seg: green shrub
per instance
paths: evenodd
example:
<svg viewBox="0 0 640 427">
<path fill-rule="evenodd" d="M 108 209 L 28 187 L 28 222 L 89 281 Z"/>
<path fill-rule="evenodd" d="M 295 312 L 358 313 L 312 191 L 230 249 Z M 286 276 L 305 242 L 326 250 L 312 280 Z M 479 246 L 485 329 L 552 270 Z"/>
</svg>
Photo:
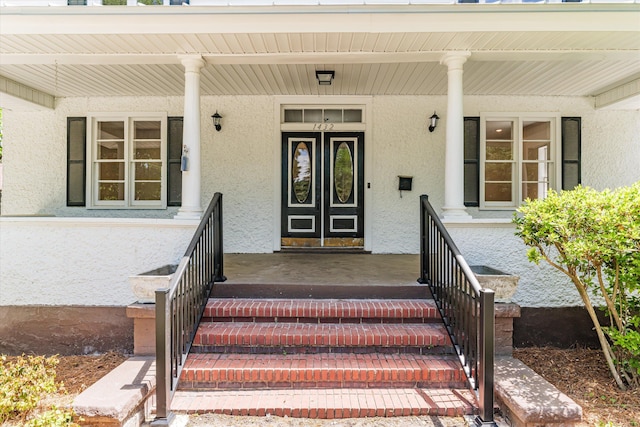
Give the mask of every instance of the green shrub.
<svg viewBox="0 0 640 427">
<path fill-rule="evenodd" d="M 74 412 L 71 410 L 66 410 L 53 406 L 51 409 L 28 421 L 25 427 L 69 427 L 80 426 L 73 422 L 74 416 Z"/>
<path fill-rule="evenodd" d="M 551 191 L 545 200 L 528 200 L 516 213 L 513 220 L 516 225 L 516 233 L 530 249 L 527 254 L 530 261 L 537 263 L 543 260 L 568 276 L 578 291 L 592 320 L 609 368 L 619 387 L 640 386 L 640 288 L 640 181 L 629 187 L 622 187 L 614 191 L 606 190 L 601 192 L 580 186 L 573 190 L 559 193 Z M 603 309 L 608 313 L 610 326 L 602 327 L 593 308 L 592 294 L 605 303 Z"/>
<path fill-rule="evenodd" d="M 37 406 L 43 396 L 48 393 L 53 393 L 57 391 L 58 387 L 55 382 L 55 369 L 59 360 L 54 356 L 47 358 L 43 356 L 22 356 L 12 362 L 8 362 L 6 356 L 0 356 L 0 423 L 12 418 L 23 417 Z"/>
</svg>

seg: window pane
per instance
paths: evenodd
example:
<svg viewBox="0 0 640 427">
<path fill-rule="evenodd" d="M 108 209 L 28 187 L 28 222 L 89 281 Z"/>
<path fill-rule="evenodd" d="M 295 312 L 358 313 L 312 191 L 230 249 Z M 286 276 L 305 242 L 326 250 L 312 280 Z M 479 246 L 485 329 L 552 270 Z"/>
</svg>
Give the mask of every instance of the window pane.
<svg viewBox="0 0 640 427">
<path fill-rule="evenodd" d="M 343 119 L 345 123 L 361 123 L 362 121 L 362 110 L 358 109 L 345 109 L 343 115 L 344 113 L 344 119 Z"/>
<path fill-rule="evenodd" d="M 161 133 L 160 128 L 161 122 L 157 121 L 135 121 L 134 124 L 134 139 L 161 139 Z"/>
<path fill-rule="evenodd" d="M 486 121 L 486 140 L 510 140 L 513 138 L 512 134 L 513 122 L 509 121 Z"/>
<path fill-rule="evenodd" d="M 99 183 L 99 200 L 107 201 L 114 200 L 112 201 L 124 200 L 124 183 Z"/>
<path fill-rule="evenodd" d="M 135 141 L 134 159 L 161 159 L 161 145 L 160 141 Z"/>
<path fill-rule="evenodd" d="M 550 140 L 550 121 L 525 121 L 523 124 L 523 140 Z"/>
<path fill-rule="evenodd" d="M 284 119 L 285 123 L 301 123 L 303 120 L 302 110 L 285 110 Z"/>
<path fill-rule="evenodd" d="M 502 142 L 498 141 L 486 142 L 486 160 L 513 160 L 513 145 L 511 141 Z"/>
<path fill-rule="evenodd" d="M 341 123 L 342 121 L 342 110 L 336 109 L 326 109 L 328 110 L 324 110 L 324 122 L 335 123 Z"/>
<path fill-rule="evenodd" d="M 312 182 L 311 169 L 311 163 L 310 150 L 305 142 L 299 142 L 294 151 L 292 160 L 291 173 L 291 185 L 293 189 L 294 195 L 298 203 L 302 203 L 306 202 L 310 194 Z"/>
<path fill-rule="evenodd" d="M 322 114 L 322 110 L 318 109 L 305 109 L 304 112 L 304 122 L 308 123 L 311 122 L 319 123 L 323 122 Z"/>
<path fill-rule="evenodd" d="M 98 148 L 97 159 L 101 160 L 104 159 L 124 159 L 125 152 L 124 147 L 124 141 L 102 141 L 98 143 Z"/>
<path fill-rule="evenodd" d="M 107 121 L 103 122 L 98 122 L 98 139 L 103 140 L 119 140 L 124 139 L 124 122 L 120 121 Z"/>
<path fill-rule="evenodd" d="M 522 195 L 522 200 L 531 199 L 545 198 L 547 195 L 548 185 L 545 183 L 523 183 L 522 188 L 523 188 Z"/>
<path fill-rule="evenodd" d="M 485 181 L 512 181 L 512 163 L 487 163 L 485 166 Z"/>
<path fill-rule="evenodd" d="M 335 154 L 334 175 L 334 185 L 336 194 L 340 203 L 347 203 L 352 195 L 354 178 L 353 158 L 350 147 L 346 142 L 341 142 Z"/>
<path fill-rule="evenodd" d="M 512 183 L 485 183 L 485 200 L 489 202 L 512 202 Z"/>
<path fill-rule="evenodd" d="M 526 181 L 532 181 L 549 182 L 549 172 L 550 164 L 546 162 L 541 162 L 537 163 L 523 163 L 523 179 Z"/>
<path fill-rule="evenodd" d="M 523 143 L 523 160 L 551 160 L 550 155 L 550 141 L 536 142 L 532 142 L 528 141 Z"/>
<path fill-rule="evenodd" d="M 135 185 L 135 200 L 160 200 L 161 190 L 161 186 L 160 182 L 137 182 Z"/>
<path fill-rule="evenodd" d="M 160 162 L 136 162 L 135 165 L 135 181 L 144 180 L 149 180 L 160 181 L 162 173 L 162 167 Z"/>
<path fill-rule="evenodd" d="M 99 172 L 98 179 L 102 181 L 107 180 L 124 180 L 124 162 L 100 162 L 98 168 L 99 166 Z"/>
</svg>

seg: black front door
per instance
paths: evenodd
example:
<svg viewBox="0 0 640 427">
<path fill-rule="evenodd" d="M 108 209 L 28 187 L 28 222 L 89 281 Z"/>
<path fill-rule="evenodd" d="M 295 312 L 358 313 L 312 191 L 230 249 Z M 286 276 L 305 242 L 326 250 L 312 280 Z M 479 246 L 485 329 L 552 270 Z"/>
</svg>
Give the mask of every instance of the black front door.
<svg viewBox="0 0 640 427">
<path fill-rule="evenodd" d="M 289 132 L 282 134 L 282 201 L 281 246 L 288 247 L 364 247 L 364 132 Z"/>
</svg>

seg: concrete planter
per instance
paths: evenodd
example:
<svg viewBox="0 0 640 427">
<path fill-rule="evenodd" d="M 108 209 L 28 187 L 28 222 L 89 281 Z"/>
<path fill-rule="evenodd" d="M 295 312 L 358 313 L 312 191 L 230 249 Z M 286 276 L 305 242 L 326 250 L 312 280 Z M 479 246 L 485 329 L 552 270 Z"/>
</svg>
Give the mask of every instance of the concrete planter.
<svg viewBox="0 0 640 427">
<path fill-rule="evenodd" d="M 501 302 L 506 303 L 510 302 L 517 288 L 519 277 L 517 276 L 508 274 L 501 271 L 484 265 L 478 266 L 469 266 L 477 278 L 480 284 L 484 288 L 488 288 L 494 290 L 495 294 L 495 302 Z"/>
<path fill-rule="evenodd" d="M 129 277 L 130 286 L 139 303 L 155 303 L 155 290 L 163 288 L 168 288 L 171 280 L 176 270 L 177 265 L 166 265 L 159 268 L 137 275 Z"/>
</svg>

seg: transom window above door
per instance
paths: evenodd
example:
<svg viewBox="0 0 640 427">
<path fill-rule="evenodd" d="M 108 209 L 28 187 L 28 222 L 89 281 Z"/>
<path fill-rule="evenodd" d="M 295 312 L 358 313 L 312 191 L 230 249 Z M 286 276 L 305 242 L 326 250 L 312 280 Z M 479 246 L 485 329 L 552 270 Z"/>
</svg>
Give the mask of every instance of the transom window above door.
<svg viewBox="0 0 640 427">
<path fill-rule="evenodd" d="M 283 123 L 363 123 L 363 112 L 362 108 L 356 107 L 328 107 L 324 108 L 316 107 L 306 107 L 288 106 L 283 108 Z"/>
</svg>

